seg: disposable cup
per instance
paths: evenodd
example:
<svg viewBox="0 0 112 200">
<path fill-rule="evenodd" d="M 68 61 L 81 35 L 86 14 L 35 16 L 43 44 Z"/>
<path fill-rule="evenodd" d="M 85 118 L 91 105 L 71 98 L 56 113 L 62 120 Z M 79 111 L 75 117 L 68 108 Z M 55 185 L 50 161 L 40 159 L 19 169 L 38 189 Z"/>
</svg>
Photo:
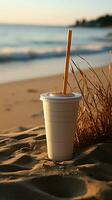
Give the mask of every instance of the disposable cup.
<svg viewBox="0 0 112 200">
<path fill-rule="evenodd" d="M 58 161 L 68 160 L 72 158 L 73 152 L 74 141 L 75 131 L 76 122 L 78 111 L 79 106 L 79 102 L 81 98 L 81 94 L 79 93 L 73 93 L 66 95 L 56 94 L 46 93 L 45 93 L 40 95 L 40 100 L 42 100 L 43 104 L 44 117 L 45 123 L 46 134 L 47 144 L 48 157 L 53 160 Z"/>
</svg>

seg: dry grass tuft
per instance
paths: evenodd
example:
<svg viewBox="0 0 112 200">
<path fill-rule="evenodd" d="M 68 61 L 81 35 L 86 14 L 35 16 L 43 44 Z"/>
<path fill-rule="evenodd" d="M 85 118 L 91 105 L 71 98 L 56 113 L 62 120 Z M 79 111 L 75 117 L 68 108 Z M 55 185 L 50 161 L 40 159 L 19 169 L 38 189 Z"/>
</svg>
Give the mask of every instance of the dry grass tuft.
<svg viewBox="0 0 112 200">
<path fill-rule="evenodd" d="M 96 142 L 101 142 L 107 139 L 108 141 L 112 136 L 112 86 L 110 78 L 111 68 L 111 66 L 109 66 L 109 70 L 107 75 L 102 69 L 100 76 L 96 73 L 96 72 L 91 66 L 84 58 L 80 57 L 84 61 L 88 64 L 89 68 L 90 73 L 91 71 L 91 76 L 88 77 L 79 67 L 72 59 L 71 68 L 71 70 L 75 80 L 79 88 L 82 95 L 82 99 L 81 104 L 79 109 L 79 113 L 77 123 L 76 131 L 77 141 L 78 145 L 83 145 L 92 144 Z M 74 66 L 77 69 L 80 74 L 80 80 L 78 79 L 74 70 Z M 102 75 L 105 78 L 101 79 Z M 105 79 L 104 83 L 102 80 L 104 80 Z M 91 77 L 93 77 L 93 81 L 92 79 Z"/>
</svg>

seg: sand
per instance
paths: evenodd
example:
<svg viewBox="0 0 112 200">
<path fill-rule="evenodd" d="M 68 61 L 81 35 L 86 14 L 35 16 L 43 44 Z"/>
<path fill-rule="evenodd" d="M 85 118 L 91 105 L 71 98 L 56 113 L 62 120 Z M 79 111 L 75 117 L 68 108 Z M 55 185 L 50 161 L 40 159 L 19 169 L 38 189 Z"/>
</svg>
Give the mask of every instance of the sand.
<svg viewBox="0 0 112 200">
<path fill-rule="evenodd" d="M 101 143 L 81 149 L 75 149 L 72 160 L 60 162 L 54 162 L 48 159 L 46 147 L 46 139 L 42 109 L 42 105 L 39 99 L 40 93 L 48 91 L 57 91 L 61 90 L 63 75 L 51 77 L 18 82 L 0 85 L 0 200 L 45 200 L 64 200 L 68 199 L 79 200 L 112 200 L 112 142 Z M 72 75 L 70 75 L 70 83 L 74 88 L 75 86 Z M 101 69 L 95 69 L 100 74 Z M 103 68 L 107 73 L 108 69 Z M 89 74 L 88 70 L 85 74 Z"/>
<path fill-rule="evenodd" d="M 70 199 L 79 200 L 112 200 L 112 143 L 102 143 L 86 148 L 76 150 L 73 155 L 73 159 L 69 161 L 58 162 L 54 162 L 48 159 L 46 149 L 46 141 L 45 130 L 42 126 L 31 130 L 20 132 L 19 133 L 17 129 L 13 132 L 1 133 L 0 138 L 0 199 L 7 200 L 37 200 L 62 200 Z"/>
<path fill-rule="evenodd" d="M 11 128 L 15 128 L 19 126 L 29 126 L 31 127 L 45 123 L 44 122 L 43 117 L 42 106 L 41 102 L 39 98 L 40 97 L 40 93 L 43 93 L 47 91 L 58 90 L 62 84 L 62 82 L 63 78 L 62 75 L 59 76 L 50 77 L 37 79 L 12 83 L 11 83 L 0 85 L 0 130 L 10 129 Z"/>
</svg>

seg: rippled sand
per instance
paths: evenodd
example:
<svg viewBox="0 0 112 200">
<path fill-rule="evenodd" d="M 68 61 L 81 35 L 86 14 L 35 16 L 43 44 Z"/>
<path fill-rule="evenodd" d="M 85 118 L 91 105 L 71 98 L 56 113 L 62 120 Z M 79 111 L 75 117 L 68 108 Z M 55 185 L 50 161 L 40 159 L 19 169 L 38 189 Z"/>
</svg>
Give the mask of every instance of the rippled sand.
<svg viewBox="0 0 112 200">
<path fill-rule="evenodd" d="M 34 130 L 18 132 L 18 129 L 13 132 L 1 133 L 0 136 L 0 199 L 7 200 L 38 200 L 50 200 L 73 199 L 80 200 L 84 199 L 89 200 L 112 200 L 112 143 L 104 143 L 95 145 L 87 148 L 79 149 L 74 153 L 73 159 L 69 161 L 59 162 L 54 162 L 48 159 L 46 149 L 46 140 L 45 131 L 44 127 L 41 126 L 34 129 Z"/>
</svg>

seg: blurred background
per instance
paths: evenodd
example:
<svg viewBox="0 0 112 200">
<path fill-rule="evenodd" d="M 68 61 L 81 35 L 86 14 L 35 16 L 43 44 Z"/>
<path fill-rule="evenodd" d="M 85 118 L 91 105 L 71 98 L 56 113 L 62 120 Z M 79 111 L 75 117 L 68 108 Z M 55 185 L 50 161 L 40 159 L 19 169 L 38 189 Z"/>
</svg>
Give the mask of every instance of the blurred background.
<svg viewBox="0 0 112 200">
<path fill-rule="evenodd" d="M 29 79 L 38 77 L 42 77 L 62 73 L 64 68 L 64 64 L 66 51 L 66 37 L 68 29 L 72 29 L 73 31 L 71 57 L 79 64 L 81 68 L 87 68 L 86 64 L 78 57 L 80 55 L 87 59 L 92 66 L 102 66 L 112 62 L 111 56 L 112 44 L 112 0 L 70 0 L 62 0 L 64 1 L 57 0 L 51 1 L 53 0 L 5 0 L 0 2 L 0 83 L 13 82 L 13 81 Z"/>
</svg>

